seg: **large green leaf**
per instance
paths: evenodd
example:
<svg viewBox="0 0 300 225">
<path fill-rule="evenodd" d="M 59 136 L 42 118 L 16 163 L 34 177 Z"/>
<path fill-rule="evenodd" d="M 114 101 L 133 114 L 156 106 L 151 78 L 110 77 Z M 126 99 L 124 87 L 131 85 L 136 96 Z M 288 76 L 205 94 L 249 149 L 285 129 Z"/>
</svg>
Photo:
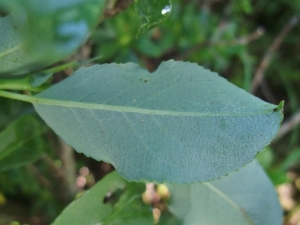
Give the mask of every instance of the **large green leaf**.
<svg viewBox="0 0 300 225">
<path fill-rule="evenodd" d="M 158 182 L 185 183 L 206 181 L 218 178 L 245 165 L 254 159 L 257 153 L 263 149 L 272 139 L 278 130 L 283 117 L 282 112 L 282 103 L 278 106 L 266 103 L 231 84 L 216 74 L 195 64 L 181 62 L 169 61 L 161 64 L 157 71 L 151 74 L 140 66 L 131 63 L 118 65 L 114 64 L 98 65 L 78 70 L 74 75 L 40 94 L 32 101 L 38 113 L 54 130 L 60 136 L 77 150 L 97 160 L 102 160 L 113 164 L 120 174 L 129 180 L 149 180 Z"/>
<path fill-rule="evenodd" d="M 8 169 L 9 168 L 22 165 L 34 161 L 40 157 L 44 152 L 44 142 L 41 136 L 46 129 L 37 119 L 30 115 L 26 115 L 19 118 L 8 126 L 7 128 L 0 132 L 0 170 Z"/>
<path fill-rule="evenodd" d="M 279 203 L 277 195 L 272 184 L 258 163 L 255 161 L 240 170 L 218 180 L 206 183 L 181 186 L 179 185 L 168 185 L 171 193 L 171 201 L 169 205 L 170 211 L 178 218 L 182 220 L 182 225 L 221 225 L 272 225 L 281 225 L 283 213 Z"/>
<path fill-rule="evenodd" d="M 42 65 L 49 65 L 64 58 L 75 51 L 79 46 L 83 44 L 92 28 L 97 24 L 106 4 L 106 0 L 54 0 L 50 1 L 46 0 L 3 0 L 0 4 L 3 7 L 11 11 L 10 19 L 10 23 L 13 23 L 13 28 L 7 21 L 1 26 L 7 29 L 1 29 L 0 39 L 2 47 L 0 47 L 0 56 L 5 56 L 0 65 L 5 65 L 5 67 L 0 69 L 0 73 L 8 73 L 19 74 L 34 70 Z M 17 66 L 24 66 L 23 71 L 13 67 L 14 63 Z M 22 54 L 25 48 L 26 54 Z"/>
<path fill-rule="evenodd" d="M 90 224 L 113 225 L 122 225 L 126 224 L 135 225 L 147 225 L 153 224 L 153 220 L 151 208 L 146 205 L 142 202 L 141 195 L 145 187 L 143 184 L 133 183 L 128 183 L 115 172 L 107 175 L 107 176 L 79 198 L 69 205 L 55 221 L 52 225 L 64 225 L 68 224 L 77 225 Z M 108 202 L 104 201 L 107 194 L 112 195 Z M 115 204 L 114 201 L 118 201 Z"/>
</svg>

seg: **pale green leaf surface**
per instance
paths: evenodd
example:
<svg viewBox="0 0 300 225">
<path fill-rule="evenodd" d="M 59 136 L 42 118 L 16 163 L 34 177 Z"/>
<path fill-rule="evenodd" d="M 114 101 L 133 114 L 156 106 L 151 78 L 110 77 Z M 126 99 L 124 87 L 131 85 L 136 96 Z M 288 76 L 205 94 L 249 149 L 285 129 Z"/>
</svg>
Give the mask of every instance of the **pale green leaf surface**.
<svg viewBox="0 0 300 225">
<path fill-rule="evenodd" d="M 45 132 L 45 127 L 37 119 L 30 115 L 26 115 L 19 118 L 8 126 L 4 130 L 0 132 L 0 169 L 1 167 L 2 159 L 4 163 L 8 160 L 17 164 L 24 161 L 26 162 L 30 160 L 31 157 L 33 161 L 44 152 L 40 149 L 41 141 L 35 139 L 39 139 L 41 135 Z M 19 157 L 13 155 L 18 154 L 20 155 L 25 154 L 27 155 L 23 157 Z M 31 154 L 31 156 L 28 155 Z"/>
<path fill-rule="evenodd" d="M 281 225 L 283 213 L 279 203 L 277 195 L 272 184 L 262 169 L 255 160 L 240 170 L 218 180 L 210 182 L 198 184 L 179 186 L 181 185 L 168 185 L 171 195 L 171 200 L 169 204 L 169 209 L 177 218 L 181 219 L 183 225 L 260 225 Z"/>
<path fill-rule="evenodd" d="M 150 180 L 158 182 L 181 183 L 186 183 L 206 181 L 218 178 L 245 165 L 254 159 L 257 153 L 263 149 L 272 139 L 278 130 L 283 117 L 282 112 L 282 105 L 276 106 L 265 102 L 236 87 L 214 73 L 195 64 L 181 62 L 169 61 L 161 64 L 157 71 L 151 74 L 140 66 L 131 63 L 119 65 L 115 64 L 97 65 L 77 71 L 74 75 L 37 96 L 34 105 L 40 115 L 58 135 L 62 136 L 67 143 L 71 145 L 77 150 L 97 160 L 103 160 L 113 164 L 120 174 L 129 180 Z"/>
<path fill-rule="evenodd" d="M 64 225 L 68 224 L 77 225 L 89 224 L 94 225 L 98 224 L 105 225 L 122 225 L 126 224 L 135 225 L 153 225 L 153 220 L 151 208 L 142 203 L 141 196 L 141 192 L 139 186 L 145 186 L 142 184 L 132 183 L 128 183 L 115 172 L 113 172 L 107 176 L 79 198 L 70 204 L 54 222 L 52 225 Z M 119 198 L 115 204 L 109 201 L 105 203 L 103 201 L 105 197 L 108 193 L 113 194 L 111 198 Z M 115 196 L 118 191 L 121 192 L 126 191 L 120 195 L 122 196 Z"/>
</svg>

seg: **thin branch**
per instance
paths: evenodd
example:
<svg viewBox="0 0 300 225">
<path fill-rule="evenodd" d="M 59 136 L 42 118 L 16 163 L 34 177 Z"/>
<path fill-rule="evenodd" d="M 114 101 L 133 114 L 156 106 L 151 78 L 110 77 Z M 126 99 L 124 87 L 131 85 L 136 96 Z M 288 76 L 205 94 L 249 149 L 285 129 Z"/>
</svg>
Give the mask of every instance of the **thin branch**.
<svg viewBox="0 0 300 225">
<path fill-rule="evenodd" d="M 291 131 L 297 126 L 300 124 L 300 109 L 298 112 L 293 115 L 290 119 L 285 122 L 284 122 L 276 136 L 273 141 L 273 143 L 278 141 L 279 140 L 284 136 Z"/>
<path fill-rule="evenodd" d="M 292 29 L 292 28 L 296 26 L 299 21 L 299 17 L 295 15 L 290 19 L 290 20 L 283 28 L 279 34 L 275 39 L 269 48 L 267 52 L 263 58 L 256 72 L 253 80 L 251 89 L 251 93 L 255 93 L 258 87 L 261 83 L 264 76 L 265 71 L 268 67 L 273 56 L 275 51 L 279 48 L 282 43 L 284 39 Z"/>
<path fill-rule="evenodd" d="M 260 38 L 264 33 L 264 29 L 260 27 L 258 27 L 254 32 L 246 36 L 229 41 L 207 41 L 194 46 L 190 49 L 184 54 L 176 58 L 178 60 L 185 60 L 190 56 L 201 50 L 206 47 L 215 46 L 231 46 L 242 45 L 246 45 Z"/>
<path fill-rule="evenodd" d="M 28 164 L 27 166 L 28 170 L 34 174 L 38 179 L 41 185 L 46 188 L 51 188 L 51 183 L 40 171 L 34 164 Z"/>
<path fill-rule="evenodd" d="M 276 104 L 278 103 L 278 101 L 272 90 L 272 88 L 271 88 L 266 80 L 267 79 L 262 79 L 261 83 L 262 91 L 263 95 L 265 96 L 267 101 L 271 103 Z"/>
<path fill-rule="evenodd" d="M 65 182 L 66 182 L 67 192 L 70 197 L 74 197 L 77 191 L 76 184 L 76 168 L 73 148 L 65 143 L 62 138 L 59 137 L 59 140 L 60 150 L 58 153 L 62 163 L 63 174 Z"/>
<path fill-rule="evenodd" d="M 46 154 L 42 155 L 42 159 L 47 165 L 54 178 L 57 180 L 56 184 L 57 184 L 53 190 L 60 201 L 64 203 L 69 203 L 73 198 L 76 193 L 76 184 L 75 180 L 73 183 L 73 177 L 72 173 L 68 174 L 69 173 L 68 169 L 70 169 L 73 173 L 73 169 L 71 165 L 70 168 L 66 169 L 69 165 L 64 164 L 67 163 L 62 159 L 61 158 L 62 164 L 62 166 L 60 167 L 56 165 L 53 159 Z M 60 151 L 64 151 L 64 146 L 62 146 Z M 70 161 L 74 160 L 72 156 Z M 67 155 L 69 155 L 68 152 Z M 74 187 L 71 186 L 73 185 Z"/>
<path fill-rule="evenodd" d="M 109 0 L 106 7 L 104 14 L 106 18 L 112 17 L 116 15 L 118 13 L 126 9 L 129 5 L 133 3 L 133 0 Z"/>
</svg>

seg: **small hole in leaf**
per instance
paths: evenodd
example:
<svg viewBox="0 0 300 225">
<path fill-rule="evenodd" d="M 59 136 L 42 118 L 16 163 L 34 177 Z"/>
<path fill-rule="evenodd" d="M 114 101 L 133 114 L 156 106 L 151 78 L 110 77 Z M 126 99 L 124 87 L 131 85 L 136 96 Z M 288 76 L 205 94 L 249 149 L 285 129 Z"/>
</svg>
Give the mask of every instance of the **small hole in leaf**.
<svg viewBox="0 0 300 225">
<path fill-rule="evenodd" d="M 122 189 L 118 189 L 113 191 L 108 192 L 104 198 L 103 197 L 103 202 L 104 204 L 108 204 L 109 203 L 114 204 L 119 201 L 120 196 L 123 194 L 124 190 Z"/>
<path fill-rule="evenodd" d="M 113 196 L 114 198 L 114 193 L 110 192 L 108 192 L 104 198 L 103 201 L 104 204 L 108 203 L 111 199 L 112 201 Z"/>
</svg>

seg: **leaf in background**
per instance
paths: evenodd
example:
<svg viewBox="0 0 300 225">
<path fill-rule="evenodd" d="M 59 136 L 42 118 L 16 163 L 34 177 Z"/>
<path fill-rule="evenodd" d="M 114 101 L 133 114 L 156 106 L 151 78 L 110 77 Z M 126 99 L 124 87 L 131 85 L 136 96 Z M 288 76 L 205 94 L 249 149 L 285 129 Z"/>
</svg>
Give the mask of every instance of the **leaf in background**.
<svg viewBox="0 0 300 225">
<path fill-rule="evenodd" d="M 174 215 L 167 211 L 162 213 L 158 223 L 158 225 L 182 225 L 182 221 L 175 217 Z"/>
<path fill-rule="evenodd" d="M 172 0 L 135 0 L 135 7 L 136 11 L 145 22 L 142 24 L 139 32 L 145 29 L 150 29 L 158 25 L 164 21 L 170 16 L 172 8 L 171 1 Z"/>
<path fill-rule="evenodd" d="M 32 77 L 30 81 L 30 85 L 33 87 L 38 87 L 47 82 L 53 75 L 53 73 L 39 73 L 32 75 Z"/>
<path fill-rule="evenodd" d="M 45 131 L 45 127 L 37 119 L 30 115 L 26 115 L 21 117 L 11 124 L 5 129 L 0 133 L 0 170 L 2 170 L 17 166 L 23 165 L 36 160 L 44 153 L 44 144 L 43 140 L 41 136 Z"/>
<path fill-rule="evenodd" d="M 11 11 L 11 17 L 13 22 L 17 28 L 18 35 L 22 38 L 22 42 L 26 42 L 26 49 L 30 55 L 38 56 L 39 62 L 43 62 L 49 65 L 64 58 L 74 52 L 79 46 L 83 44 L 92 28 L 96 26 L 103 11 L 106 1 L 104 0 L 54 0 L 50 1 L 46 0 L 29 0 L 25 1 L 21 0 L 3 0 L 0 5 Z M 11 60 L 11 62 L 19 62 L 19 60 Z M 11 45 L 9 44 L 4 44 L 4 46 Z"/>
<path fill-rule="evenodd" d="M 145 190 L 145 183 L 132 183 L 126 182 L 126 190 L 119 200 L 115 206 L 115 211 L 109 216 L 103 220 L 103 225 L 121 225 L 126 224 L 148 225 L 153 224 L 153 218 L 152 209 L 142 201 L 142 194 Z"/>
<path fill-rule="evenodd" d="M 10 169 L 13 167 L 16 167 L 25 165 L 31 162 L 33 162 L 37 160 L 44 154 L 44 150 L 46 149 L 46 145 L 41 136 L 37 137 L 33 140 L 27 143 L 26 142 L 26 146 L 24 146 L 19 149 L 13 154 L 8 155 L 8 156 L 0 160 L 0 171 Z"/>
<path fill-rule="evenodd" d="M 135 224 L 143 225 L 144 224 L 152 224 L 153 220 L 151 208 L 143 203 L 141 199 L 141 194 L 142 192 L 141 187 L 145 187 L 143 184 L 129 183 L 120 177 L 116 172 L 112 172 L 85 193 L 78 199 L 69 205 L 55 221 L 52 225 L 64 225 L 69 224 L 76 225 L 91 224 L 112 225 Z M 119 198 L 117 203 L 113 204 L 110 202 L 102 202 L 108 193 L 112 194 L 121 189 L 126 191 Z"/>
<path fill-rule="evenodd" d="M 53 130 L 78 151 L 97 160 L 101 160 L 113 164 L 120 174 L 129 180 L 149 180 L 158 182 L 181 183 L 188 183 L 205 181 L 216 179 L 242 167 L 253 160 L 258 152 L 262 150 L 272 139 L 277 132 L 283 119 L 282 104 L 278 106 L 267 103 L 238 88 L 212 72 L 192 63 L 169 61 L 161 64 L 158 70 L 151 74 L 143 68 L 135 64 L 114 64 L 96 65 L 92 67 L 80 69 L 64 81 L 37 95 L 34 104 L 37 111 Z"/>
<path fill-rule="evenodd" d="M 218 180 L 206 183 L 181 186 L 177 185 L 168 185 L 171 195 L 171 200 L 169 205 L 169 209 L 175 216 L 183 221 L 182 225 L 189 225 L 193 224 L 202 225 L 236 225 L 234 224 L 243 225 L 281 225 L 283 212 L 279 203 L 277 195 L 272 184 L 258 163 L 255 161 L 240 170 Z"/>
<path fill-rule="evenodd" d="M 7 75 L 13 73 L 17 75 L 20 74 L 28 73 L 44 66 L 48 64 L 39 59 L 38 55 L 34 54 L 29 54 L 26 50 L 25 44 L 18 35 L 18 31 L 20 27 L 11 23 L 10 16 L 6 17 L 0 19 L 0 31 L 1 29 L 0 36 L 0 75 Z"/>
</svg>

